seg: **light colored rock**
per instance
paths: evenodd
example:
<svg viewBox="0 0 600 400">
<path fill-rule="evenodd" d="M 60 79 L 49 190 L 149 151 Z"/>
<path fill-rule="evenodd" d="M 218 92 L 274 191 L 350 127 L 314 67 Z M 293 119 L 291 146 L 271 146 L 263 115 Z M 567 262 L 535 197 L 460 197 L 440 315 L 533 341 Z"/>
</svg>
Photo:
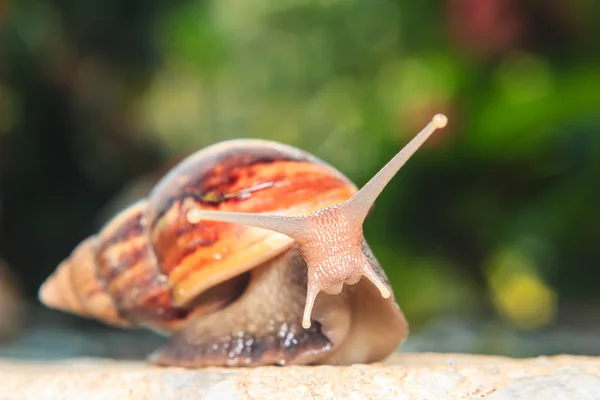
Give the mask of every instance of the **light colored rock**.
<svg viewBox="0 0 600 400">
<path fill-rule="evenodd" d="M 569 399 L 584 400 L 600 399 L 600 358 L 564 356 L 518 359 L 458 354 L 396 354 L 384 363 L 343 367 L 324 366 L 310 367 L 267 367 L 252 369 L 225 369 L 215 368 L 199 370 L 154 367 L 140 362 L 113 361 L 104 359 L 74 359 L 57 362 L 28 362 L 5 359 L 0 361 L 0 399 L 30 399 L 41 400 L 82 399 L 86 400 L 153 399 L 169 400 L 174 399 L 240 400 L 245 399 L 341 399 L 357 400 L 368 399 L 433 400 L 444 399 L 539 400 Z"/>
</svg>

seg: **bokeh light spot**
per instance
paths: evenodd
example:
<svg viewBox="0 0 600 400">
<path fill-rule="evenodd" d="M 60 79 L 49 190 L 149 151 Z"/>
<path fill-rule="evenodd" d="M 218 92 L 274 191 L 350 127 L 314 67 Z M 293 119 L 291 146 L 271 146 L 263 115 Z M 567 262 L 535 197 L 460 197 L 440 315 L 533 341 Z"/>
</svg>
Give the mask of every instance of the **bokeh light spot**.
<svg viewBox="0 0 600 400">
<path fill-rule="evenodd" d="M 502 316 L 521 329 L 533 329 L 542 327 L 550 323 L 555 318 L 557 303 L 557 296 L 553 289 L 542 280 L 532 259 L 516 249 L 506 249 L 501 251 L 493 258 L 488 271 L 488 277 L 492 292 L 492 301 Z"/>
<path fill-rule="evenodd" d="M 497 71 L 496 82 L 503 96 L 508 100 L 515 103 L 535 101 L 547 96 L 551 93 L 554 84 L 553 77 L 548 64 L 543 58 L 529 53 L 516 53 L 506 59 L 503 64 Z"/>
</svg>

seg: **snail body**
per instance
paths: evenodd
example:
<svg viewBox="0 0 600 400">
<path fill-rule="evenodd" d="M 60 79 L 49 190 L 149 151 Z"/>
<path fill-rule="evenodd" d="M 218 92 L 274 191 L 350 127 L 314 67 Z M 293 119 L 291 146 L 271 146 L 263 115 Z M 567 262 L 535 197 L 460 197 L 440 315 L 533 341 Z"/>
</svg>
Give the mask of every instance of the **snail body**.
<svg viewBox="0 0 600 400">
<path fill-rule="evenodd" d="M 437 117 L 360 190 L 338 170 L 321 160 L 294 147 L 270 141 L 247 139 L 230 140 L 207 147 L 187 157 L 172 169 L 153 187 L 148 196 L 135 202 L 118 213 L 95 234 L 83 240 L 40 287 L 39 298 L 46 306 L 123 328 L 144 327 L 169 336 L 165 345 L 149 356 L 150 363 L 194 368 L 209 366 L 248 366 L 298 364 L 348 364 L 378 361 L 395 351 L 408 335 L 408 324 L 394 297 L 389 281 L 362 234 L 362 224 L 375 199 L 390 179 L 435 129 L 445 125 L 445 116 Z"/>
</svg>

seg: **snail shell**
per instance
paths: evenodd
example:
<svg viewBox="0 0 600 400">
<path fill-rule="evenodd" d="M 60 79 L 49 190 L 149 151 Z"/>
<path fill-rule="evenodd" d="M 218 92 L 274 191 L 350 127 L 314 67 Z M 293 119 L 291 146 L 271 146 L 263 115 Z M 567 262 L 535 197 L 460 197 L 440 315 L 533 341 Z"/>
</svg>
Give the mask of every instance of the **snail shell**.
<svg viewBox="0 0 600 400">
<path fill-rule="evenodd" d="M 116 215 L 97 233 L 83 240 L 40 287 L 39 298 L 46 306 L 120 327 L 145 327 L 169 336 L 166 345 L 148 357 L 153 364 L 192 367 L 215 366 L 254 366 L 276 364 L 346 364 L 378 361 L 398 348 L 408 334 L 407 322 L 396 302 L 385 274 L 360 233 L 356 240 L 337 235 L 335 243 L 315 244 L 319 251 L 311 253 L 304 237 L 282 228 L 270 229 L 251 221 L 238 223 L 227 222 L 223 218 L 270 214 L 301 221 L 308 215 L 320 215 L 357 196 L 358 188 L 339 171 L 316 157 L 293 147 L 270 141 L 242 139 L 222 142 L 194 153 L 176 166 L 155 185 L 147 197 L 132 204 Z M 371 268 L 366 280 L 335 266 L 329 272 L 322 268 L 340 245 L 359 250 Z M 328 229 L 345 225 L 336 222 L 311 230 L 331 238 Z M 207 219 L 195 220 L 189 216 L 192 211 L 206 212 Z M 321 256 L 322 263 L 315 267 L 315 254 Z"/>
</svg>

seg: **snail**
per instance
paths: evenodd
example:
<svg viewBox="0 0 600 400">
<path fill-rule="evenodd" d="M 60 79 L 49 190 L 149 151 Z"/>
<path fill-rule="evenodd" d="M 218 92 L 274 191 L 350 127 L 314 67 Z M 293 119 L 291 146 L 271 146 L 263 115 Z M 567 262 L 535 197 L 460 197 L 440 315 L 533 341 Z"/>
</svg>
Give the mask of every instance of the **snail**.
<svg viewBox="0 0 600 400">
<path fill-rule="evenodd" d="M 363 223 L 378 196 L 398 171 L 435 130 L 447 126 L 447 117 L 439 113 L 360 190 L 337 169 L 309 153 L 285 144 L 257 139 L 236 139 L 213 144 L 190 155 L 164 175 L 146 197 L 136 201 L 114 215 L 99 231 L 80 242 L 40 287 L 38 297 L 45 306 L 122 328 L 142 327 L 167 336 L 166 343 L 147 357 L 148 362 L 156 365 L 195 368 L 212 366 L 233 367 L 252 367 L 265 365 L 314 364 L 345 365 L 380 361 L 397 350 L 408 335 L 408 323 L 396 300 L 387 277 L 363 236 Z"/>
</svg>

